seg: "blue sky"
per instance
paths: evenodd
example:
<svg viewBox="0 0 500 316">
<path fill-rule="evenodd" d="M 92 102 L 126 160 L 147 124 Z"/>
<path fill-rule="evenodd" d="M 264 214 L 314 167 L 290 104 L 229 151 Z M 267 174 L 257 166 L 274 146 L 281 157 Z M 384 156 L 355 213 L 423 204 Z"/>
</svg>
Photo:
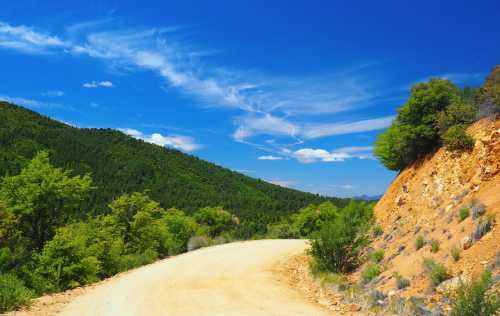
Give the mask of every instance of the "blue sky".
<svg viewBox="0 0 500 316">
<path fill-rule="evenodd" d="M 499 62 L 500 5 L 498 1 L 259 1 L 32 1 L 3 2 L 0 12 L 0 62 L 3 78 L 0 88 L 0 97 L 76 126 L 113 128 L 158 145 L 175 148 L 248 175 L 301 190 L 337 196 L 373 195 L 383 193 L 396 174 L 385 169 L 371 154 L 374 139 L 390 123 L 397 107 L 403 103 L 412 84 L 433 77 L 448 78 L 460 85 L 479 85 L 492 67 Z"/>
</svg>

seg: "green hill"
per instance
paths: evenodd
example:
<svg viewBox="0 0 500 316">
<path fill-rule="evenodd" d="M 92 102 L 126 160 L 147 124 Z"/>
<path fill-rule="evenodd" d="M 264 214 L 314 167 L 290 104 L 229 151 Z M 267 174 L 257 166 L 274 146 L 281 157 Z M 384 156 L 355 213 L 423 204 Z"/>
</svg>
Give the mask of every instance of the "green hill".
<svg viewBox="0 0 500 316">
<path fill-rule="evenodd" d="M 163 207 L 176 207 L 192 212 L 200 207 L 220 205 L 243 219 L 252 218 L 254 222 L 268 223 L 312 203 L 319 203 L 329 199 L 340 206 L 347 202 L 343 199 L 329 198 L 282 187 L 229 170 L 179 151 L 165 148 L 138 140 L 112 129 L 85 129 L 72 127 L 21 107 L 0 101 L 0 176 L 7 174 L 17 174 L 23 165 L 40 150 L 45 149 L 50 152 L 51 160 L 56 166 L 71 169 L 76 174 L 91 173 L 96 189 L 85 206 L 87 210 L 96 214 L 106 212 L 108 204 L 117 196 L 123 193 L 148 190 L 150 196 L 160 202 Z M 254 221 L 258 217 L 264 217 L 262 221 Z M 264 229 L 260 224 L 258 230 Z"/>
</svg>

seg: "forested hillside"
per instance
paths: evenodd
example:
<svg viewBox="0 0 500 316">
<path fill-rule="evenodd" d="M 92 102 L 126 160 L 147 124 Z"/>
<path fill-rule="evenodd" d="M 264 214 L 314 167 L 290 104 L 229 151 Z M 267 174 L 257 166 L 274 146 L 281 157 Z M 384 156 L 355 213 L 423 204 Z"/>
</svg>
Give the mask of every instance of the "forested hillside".
<svg viewBox="0 0 500 316">
<path fill-rule="evenodd" d="M 81 129 L 72 127 L 12 104 L 0 102 L 0 176 L 19 173 L 23 165 L 39 151 L 44 149 L 49 151 L 52 163 L 57 166 L 72 170 L 75 175 L 90 173 L 97 189 L 92 191 L 83 208 L 88 212 L 99 213 L 105 212 L 109 203 L 117 196 L 123 193 L 139 192 L 147 190 L 149 195 L 164 207 L 178 207 L 190 213 L 202 207 L 211 206 L 222 206 L 241 218 L 254 218 L 253 223 L 248 225 L 257 225 L 264 229 L 265 224 L 276 219 L 281 215 L 289 214 L 309 204 L 322 202 L 328 199 L 316 195 L 285 188 L 256 179 L 251 178 L 175 150 L 164 148 L 137 140 L 113 129 Z M 329 199 L 338 205 L 344 205 L 347 201 L 339 199 Z M 253 231 L 258 227 L 248 227 Z M 254 219 L 264 217 L 260 220 Z"/>
</svg>

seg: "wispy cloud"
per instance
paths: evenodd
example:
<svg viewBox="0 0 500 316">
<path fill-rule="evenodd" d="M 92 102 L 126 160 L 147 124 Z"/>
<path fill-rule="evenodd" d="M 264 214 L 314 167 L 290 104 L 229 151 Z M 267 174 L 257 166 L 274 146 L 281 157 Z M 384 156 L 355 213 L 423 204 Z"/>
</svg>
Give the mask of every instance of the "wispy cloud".
<svg viewBox="0 0 500 316">
<path fill-rule="evenodd" d="M 297 181 L 291 180 L 273 179 L 267 181 L 270 183 L 284 187 L 289 187 L 297 183 Z"/>
<path fill-rule="evenodd" d="M 260 156 L 256 159 L 261 160 L 267 160 L 271 161 L 282 160 L 284 159 L 284 157 L 269 155 L 263 155 L 265 156 Z"/>
<path fill-rule="evenodd" d="M 0 101 L 4 101 L 29 108 L 35 109 L 46 108 L 61 108 L 64 106 L 63 105 L 56 103 L 44 102 L 32 99 L 29 99 L 21 97 L 13 97 L 5 95 L 0 95 Z M 64 108 L 68 108 L 70 107 L 66 107 Z"/>
<path fill-rule="evenodd" d="M 148 134 L 144 134 L 144 133 L 135 129 L 128 128 L 120 129 L 119 130 L 126 134 L 135 138 L 143 140 L 143 141 L 161 146 L 165 146 L 170 147 L 188 152 L 194 151 L 200 148 L 201 146 L 195 142 L 195 140 L 191 137 L 180 135 L 163 135 L 159 133 Z"/>
<path fill-rule="evenodd" d="M 91 82 L 87 82 L 83 84 L 82 83 L 82 87 L 87 88 L 97 88 L 101 87 L 106 88 L 110 88 L 114 86 L 112 82 L 110 81 L 93 81 Z"/>
<path fill-rule="evenodd" d="M 49 52 L 54 49 L 61 49 L 69 46 L 70 45 L 56 36 L 50 35 L 40 31 L 36 31 L 32 28 L 25 26 L 12 26 L 6 23 L 0 22 L 0 48 L 15 50 L 20 52 L 32 54 L 44 54 Z"/>
<path fill-rule="evenodd" d="M 385 128 L 391 123 L 393 117 L 380 117 L 363 120 L 326 123 L 324 118 L 342 112 L 357 110 L 368 106 L 380 97 L 378 90 L 369 77 L 358 75 L 364 67 L 348 71 L 301 77 L 281 76 L 254 70 L 250 71 L 211 66 L 201 61 L 202 57 L 213 50 L 199 49 L 178 40 L 179 27 L 139 29 L 116 29 L 111 18 L 71 25 L 63 37 L 54 35 L 25 26 L 14 26 L 4 23 L 0 23 L 0 46 L 28 53 L 62 52 L 74 56 L 85 56 L 103 61 L 115 68 L 120 68 L 127 72 L 138 70 L 150 71 L 160 76 L 169 87 L 194 100 L 201 106 L 234 108 L 237 116 L 234 120 L 237 129 L 231 135 L 236 141 L 245 142 L 254 136 L 265 135 L 291 137 L 296 143 L 329 136 L 366 132 Z M 343 157 L 340 153 L 334 153 L 321 149 L 301 148 L 292 156 L 302 161 L 337 161 Z M 149 141 L 180 148 L 179 140 L 157 134 L 137 136 Z M 112 81 L 93 81 L 82 84 L 84 88 L 113 87 Z M 318 123 L 316 118 L 321 115 L 323 123 Z"/>
<path fill-rule="evenodd" d="M 42 96 L 49 97 L 61 97 L 65 95 L 65 93 L 63 91 L 59 90 L 49 90 L 51 91 L 46 91 L 41 93 Z"/>
</svg>

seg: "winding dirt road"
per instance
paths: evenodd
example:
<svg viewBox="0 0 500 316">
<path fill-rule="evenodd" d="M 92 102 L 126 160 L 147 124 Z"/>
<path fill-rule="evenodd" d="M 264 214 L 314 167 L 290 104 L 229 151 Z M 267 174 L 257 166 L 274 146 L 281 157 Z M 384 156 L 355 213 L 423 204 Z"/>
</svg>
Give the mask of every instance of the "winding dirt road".
<svg viewBox="0 0 500 316">
<path fill-rule="evenodd" d="M 260 240 L 254 241 L 233 243 L 202 249 L 158 262 L 138 269 L 97 286 L 68 304 L 61 311 L 60 315 L 76 316 L 81 315 L 118 315 L 122 316 L 133 315 L 210 316 L 217 315 L 230 316 L 235 315 L 242 316 L 275 315 L 292 316 L 296 315 L 307 316 L 316 316 L 330 315 L 326 311 L 306 300 L 302 295 L 276 279 L 272 272 L 273 267 L 291 256 L 303 252 L 307 246 L 304 240 Z"/>
</svg>

